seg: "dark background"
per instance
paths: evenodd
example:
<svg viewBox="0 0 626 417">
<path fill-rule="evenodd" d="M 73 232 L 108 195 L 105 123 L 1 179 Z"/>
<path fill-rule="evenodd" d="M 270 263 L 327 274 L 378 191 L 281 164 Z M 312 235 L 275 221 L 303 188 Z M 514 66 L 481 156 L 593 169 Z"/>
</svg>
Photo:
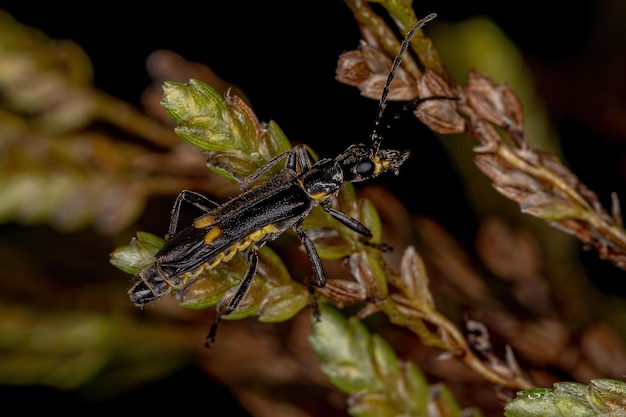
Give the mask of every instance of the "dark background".
<svg viewBox="0 0 626 417">
<path fill-rule="evenodd" d="M 311 144 L 323 155 L 334 155 L 348 144 L 366 139 L 372 126 L 377 103 L 360 97 L 356 89 L 333 81 L 337 58 L 341 52 L 355 48 L 360 38 L 358 27 L 348 7 L 340 1 L 308 2 L 173 2 L 158 6 L 154 3 L 139 4 L 107 2 L 47 2 L 35 5 L 29 2 L 4 1 L 1 7 L 21 23 L 37 28 L 53 39 L 71 39 L 84 49 L 92 61 L 96 86 L 111 95 L 138 105 L 141 93 L 150 82 L 145 66 L 147 55 L 158 49 L 169 49 L 189 60 L 206 64 L 222 78 L 240 86 L 250 99 L 260 120 L 274 119 L 290 139 Z M 582 1 L 573 6 L 544 8 L 545 1 L 518 2 L 419 1 L 414 6 L 419 17 L 435 11 L 441 20 L 455 22 L 476 15 L 490 16 L 520 48 L 537 81 L 537 92 L 544 99 L 563 143 L 564 152 L 573 171 L 607 203 L 610 191 L 623 191 L 623 170 L 621 166 L 626 128 L 607 129 L 593 118 L 581 119 L 578 115 L 599 109 L 591 104 L 585 110 L 586 93 L 590 103 L 601 100 L 601 94 L 612 94 L 626 101 L 617 69 L 624 68 L 624 33 L 611 33 L 602 21 L 611 7 L 625 15 L 618 4 Z M 402 127 L 421 129 L 425 138 L 415 159 L 404 167 L 401 177 L 388 183 L 392 190 L 403 186 L 403 181 L 417 182 L 426 195 L 439 195 L 425 203 L 409 197 L 404 203 L 415 213 L 435 216 L 461 238 L 471 239 L 475 222 L 467 210 L 458 209 L 464 205 L 460 183 L 436 138 L 412 118 L 401 122 L 386 140 L 400 148 Z M 107 404 L 116 409 L 121 404 L 137 404 L 138 398 L 172 396 L 187 389 L 210 392 L 228 400 L 228 392 L 191 369 L 182 371 L 166 381 Z M 0 395 L 9 400 L 20 397 L 35 398 L 55 408 L 78 399 L 47 389 L 7 388 Z M 591 255 L 584 255 L 587 267 L 601 271 L 597 285 L 605 291 L 618 291 L 611 285 L 622 272 Z M 555 82 L 554 68 L 562 68 L 576 83 Z M 563 105 L 573 97 L 579 105 L 575 109 Z M 607 79 L 606 70 L 613 68 L 614 80 Z M 150 412 L 150 406 L 144 402 L 137 409 Z M 432 181 L 432 168 L 437 166 L 436 181 Z M 214 409 L 215 404 L 205 404 L 198 407 Z M 453 213 L 445 207 L 457 207 Z"/>
</svg>

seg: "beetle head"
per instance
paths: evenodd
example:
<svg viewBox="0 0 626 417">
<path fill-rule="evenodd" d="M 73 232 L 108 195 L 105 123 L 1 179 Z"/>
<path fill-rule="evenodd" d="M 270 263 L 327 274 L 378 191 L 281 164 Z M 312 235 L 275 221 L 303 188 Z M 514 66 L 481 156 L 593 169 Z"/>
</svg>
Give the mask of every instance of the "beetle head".
<svg viewBox="0 0 626 417">
<path fill-rule="evenodd" d="M 409 155 L 409 151 L 385 150 L 376 150 L 369 146 L 362 144 L 355 144 L 346 149 L 337 159 L 344 176 L 344 181 L 358 182 L 373 178 L 387 171 L 391 171 L 397 176 L 399 172 L 399 168 Z"/>
</svg>

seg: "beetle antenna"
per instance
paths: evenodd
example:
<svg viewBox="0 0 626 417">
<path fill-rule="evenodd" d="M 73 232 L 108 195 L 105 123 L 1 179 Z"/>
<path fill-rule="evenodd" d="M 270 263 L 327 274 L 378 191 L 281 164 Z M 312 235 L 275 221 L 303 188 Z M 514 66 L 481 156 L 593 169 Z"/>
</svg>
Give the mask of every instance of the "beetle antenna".
<svg viewBox="0 0 626 417">
<path fill-rule="evenodd" d="M 393 62 L 379 102 L 378 111 L 375 118 L 374 125 L 371 136 L 372 145 L 376 153 L 378 152 L 382 138 L 379 136 L 378 129 L 381 123 L 383 115 L 387 105 L 387 96 L 389 92 L 390 85 L 395 75 L 395 73 L 402 61 L 402 56 L 406 51 L 415 32 L 421 28 L 427 23 L 437 17 L 436 13 L 431 13 L 422 19 L 409 30 L 402 42 L 401 47 Z"/>
</svg>

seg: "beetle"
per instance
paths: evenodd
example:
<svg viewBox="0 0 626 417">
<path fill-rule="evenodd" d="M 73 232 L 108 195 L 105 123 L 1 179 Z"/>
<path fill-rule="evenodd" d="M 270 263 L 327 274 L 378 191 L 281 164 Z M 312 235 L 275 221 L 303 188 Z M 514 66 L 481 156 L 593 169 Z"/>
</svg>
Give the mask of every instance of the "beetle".
<svg viewBox="0 0 626 417">
<path fill-rule="evenodd" d="M 221 317 L 234 311 L 245 296 L 257 271 L 258 251 L 267 243 L 275 239 L 291 227 L 304 247 L 312 266 L 313 276 L 307 284 L 314 296 L 314 287 L 324 287 L 326 282 L 323 266 L 312 241 L 302 227 L 302 223 L 312 210 L 319 205 L 336 220 L 367 239 L 372 237 L 371 231 L 359 221 L 331 207 L 331 201 L 345 182 L 356 183 L 374 178 L 386 172 L 399 173 L 399 169 L 409 156 L 409 151 L 401 151 L 380 149 L 381 139 L 378 130 L 385 109 L 390 84 L 414 33 L 437 15 L 431 14 L 422 19 L 408 32 L 394 61 L 382 93 L 369 142 L 351 145 L 335 158 L 324 158 L 315 162 L 305 147 L 300 145 L 275 157 L 254 173 L 245 178 L 235 175 L 241 183 L 243 192 L 236 197 L 220 205 L 201 194 L 185 189 L 177 197 L 173 206 L 167 239 L 161 249 L 156 253 L 154 262 L 141 270 L 133 279 L 128 294 L 135 305 L 141 307 L 153 302 L 174 291 L 179 290 L 206 271 L 231 260 L 236 253 L 241 252 L 247 256 L 248 268 L 232 297 L 227 303 L 223 300 L 218 304 L 215 317 L 206 340 L 206 347 L 212 346 Z M 180 214 L 183 204 L 192 205 L 203 212 L 191 225 L 181 228 Z M 273 167 L 283 162 L 284 168 L 264 181 L 258 180 Z M 314 314 L 319 314 L 314 300 Z"/>
</svg>

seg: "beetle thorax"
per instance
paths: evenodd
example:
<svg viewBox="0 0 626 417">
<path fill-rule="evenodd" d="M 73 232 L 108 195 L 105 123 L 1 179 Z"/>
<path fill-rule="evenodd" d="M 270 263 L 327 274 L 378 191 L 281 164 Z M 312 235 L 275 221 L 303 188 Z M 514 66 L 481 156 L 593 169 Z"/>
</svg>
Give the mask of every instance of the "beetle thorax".
<svg viewBox="0 0 626 417">
<path fill-rule="evenodd" d="M 301 186 L 310 197 L 315 200 L 325 200 L 335 195 L 341 186 L 344 180 L 344 176 L 341 167 L 335 160 L 327 159 L 322 159 L 314 165 L 315 169 L 310 169 L 300 175 L 299 180 Z"/>
</svg>

